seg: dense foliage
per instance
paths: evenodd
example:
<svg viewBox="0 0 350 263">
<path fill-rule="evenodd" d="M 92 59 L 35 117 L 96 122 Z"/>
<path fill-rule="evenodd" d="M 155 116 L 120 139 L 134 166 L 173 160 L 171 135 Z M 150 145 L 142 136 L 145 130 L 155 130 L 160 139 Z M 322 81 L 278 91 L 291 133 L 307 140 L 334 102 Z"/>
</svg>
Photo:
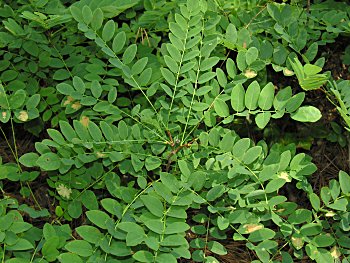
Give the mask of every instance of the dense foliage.
<svg viewBox="0 0 350 263">
<path fill-rule="evenodd" d="M 272 124 L 311 125 L 323 117 L 318 103 L 307 99 L 314 90 L 322 91 L 324 98 L 332 102 L 340 117 L 325 137 L 345 147 L 350 126 L 350 81 L 336 78 L 322 69 L 327 61 L 318 50 L 350 34 L 350 5 L 342 2 L 316 0 L 310 5 L 309 1 L 294 0 L 281 3 L 264 0 L 235 1 L 223 0 L 83 0 L 77 1 L 57 0 L 5 1 L 0 1 L 0 57 L 0 130 L 13 156 L 13 160 L 0 161 L 0 187 L 3 197 L 0 201 L 0 257 L 5 263 L 34 262 L 182 262 L 186 259 L 196 262 L 220 262 L 220 257 L 227 253 L 225 243 L 242 241 L 252 253 L 254 262 L 295 262 L 302 259 L 319 262 L 350 262 L 350 176 L 343 170 L 319 190 L 313 188 L 309 181 L 317 169 L 310 156 L 293 141 L 281 141 L 263 134 Z M 36 137 L 35 149 L 20 154 L 16 141 L 22 132 Z M 295 185 L 296 194 L 306 196 L 307 203 L 297 203 L 288 193 L 288 185 Z M 350 64 L 350 45 L 344 52 L 343 64 Z M 42 191 L 47 205 L 37 200 L 37 191 Z M 252 137 L 251 131 L 263 136 Z"/>
</svg>

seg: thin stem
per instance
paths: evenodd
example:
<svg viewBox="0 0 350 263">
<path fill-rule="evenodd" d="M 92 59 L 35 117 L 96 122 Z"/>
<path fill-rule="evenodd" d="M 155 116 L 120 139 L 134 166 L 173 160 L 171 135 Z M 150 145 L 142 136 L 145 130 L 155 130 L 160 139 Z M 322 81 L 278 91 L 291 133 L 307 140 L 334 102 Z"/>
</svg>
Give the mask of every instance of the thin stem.
<svg viewBox="0 0 350 263">
<path fill-rule="evenodd" d="M 10 150 L 14 157 L 15 155 L 15 154 L 14 150 L 13 150 L 11 145 L 7 138 L 6 134 L 5 133 L 2 128 L 1 126 L 0 129 L 0 130 L 2 134 L 3 135 L 6 142 Z"/>
<path fill-rule="evenodd" d="M 22 171 L 22 170 L 19 163 L 18 150 L 16 141 L 16 137 L 14 129 L 13 119 L 11 115 L 10 120 L 11 128 L 12 132 L 13 142 L 14 146 L 15 156 L 14 156 L 16 160 L 17 165 L 20 171 Z"/>
<path fill-rule="evenodd" d="M 134 202 L 146 191 L 151 187 L 153 183 L 149 183 L 146 188 L 139 192 L 134 198 L 124 209 L 121 216 L 117 221 L 114 228 L 116 230 L 119 224 L 123 218 L 126 213 Z M 108 243 L 110 245 L 113 239 L 113 236 L 111 236 Z M 105 260 L 107 259 L 108 253 L 106 253 L 105 256 Z M 156 180 L 159 181 L 160 179 Z M 105 237 L 107 235 L 106 233 Z"/>
<path fill-rule="evenodd" d="M 198 60 L 198 65 L 195 82 L 194 86 L 194 90 L 192 96 L 189 110 L 186 121 L 185 127 L 182 135 L 181 144 L 183 144 L 189 120 L 191 114 L 192 108 L 194 102 L 194 98 L 196 94 L 196 91 L 198 87 L 198 82 L 200 70 L 202 56 L 201 54 L 201 50 L 203 46 L 203 42 L 204 26 L 204 19 L 202 16 L 202 27 L 200 44 L 200 48 Z"/>
<path fill-rule="evenodd" d="M 247 29 L 256 18 L 267 8 L 267 5 L 266 5 L 252 18 L 244 28 L 246 28 Z"/>
<path fill-rule="evenodd" d="M 3 252 L 2 263 L 6 262 L 5 261 L 5 255 L 6 247 L 6 243 L 4 243 L 3 246 Z"/>
<path fill-rule="evenodd" d="M 209 232 L 210 220 L 210 216 L 209 214 L 208 218 L 206 230 L 205 243 L 204 252 L 204 256 L 206 256 L 208 244 Z"/>
<path fill-rule="evenodd" d="M 18 170 L 21 174 L 23 171 L 19 162 L 18 150 L 17 145 L 15 132 L 12 114 L 10 117 L 10 121 L 11 129 L 13 140 L 13 149 L 5 133 L 1 127 L 0 128 L 1 132 L 3 135 L 7 144 L 11 151 L 16 161 L 16 162 L 18 169 Z M 42 209 L 33 192 L 28 182 L 26 182 L 27 186 L 34 201 L 34 202 L 41 211 Z M 2 86 L 6 101 L 8 110 L 12 111 L 11 110 L 10 104 L 6 93 L 4 88 Z M 21 188 L 23 187 L 22 182 L 20 182 Z"/>
<path fill-rule="evenodd" d="M 130 78 L 136 85 L 145 98 L 156 114 L 156 116 L 159 116 L 159 114 L 155 107 L 146 94 L 141 87 L 137 81 L 134 77 L 135 76 L 131 75 Z M 112 51 L 112 58 L 117 60 L 119 64 L 126 66 L 118 57 L 117 55 L 107 44 L 100 36 L 96 31 L 91 28 L 90 29 L 94 31 L 95 35 L 98 36 L 101 41 L 103 41 L 104 46 L 109 49 L 111 53 Z M 165 127 L 166 127 L 163 121 L 161 121 L 162 125 Z"/>
<path fill-rule="evenodd" d="M 168 113 L 167 121 L 166 125 L 167 129 L 169 124 L 170 116 L 172 109 L 176 93 L 178 85 L 180 74 L 181 68 L 183 63 L 183 59 L 185 54 L 187 41 L 188 34 L 189 30 L 189 25 L 186 29 L 186 33 L 183 46 L 183 50 L 181 56 L 177 73 L 176 74 L 176 78 L 174 87 L 174 91 L 172 96 L 170 105 Z"/>
<path fill-rule="evenodd" d="M 177 193 L 175 197 L 173 199 L 171 204 L 169 204 L 169 206 L 167 210 L 165 211 L 161 220 L 163 220 L 163 226 L 162 233 L 160 239 L 160 243 L 164 240 L 166 225 L 166 221 L 167 215 L 169 212 L 174 203 L 176 202 L 180 194 L 183 192 L 184 188 L 182 187 Z M 155 250 L 154 261 L 155 263 L 158 255 L 159 250 L 157 250 L 156 252 Z M 165 202 L 166 204 L 166 201 Z"/>
<path fill-rule="evenodd" d="M 118 164 L 114 166 L 105 173 L 104 173 L 99 177 L 92 183 L 83 189 L 72 201 L 74 201 L 80 197 L 81 197 L 82 194 L 86 191 L 92 187 L 100 181 L 111 172 L 118 166 Z M 63 216 L 66 211 L 64 211 L 62 215 L 57 219 L 57 222 L 59 222 L 59 221 Z"/>
<path fill-rule="evenodd" d="M 57 53 L 60 59 L 64 65 L 66 69 L 71 77 L 72 78 L 74 77 L 70 70 L 61 54 L 53 43 L 52 43 L 50 38 L 49 37 L 49 42 L 55 50 Z"/>
<path fill-rule="evenodd" d="M 140 121 L 133 117 L 133 116 L 118 108 L 114 108 L 124 114 L 138 123 L 147 129 L 152 133 L 154 134 L 165 142 L 167 141 L 164 137 L 160 135 L 156 132 L 150 128 Z"/>
<path fill-rule="evenodd" d="M 214 99 L 213 101 L 209 107 L 206 111 L 207 112 L 209 112 L 212 108 L 213 107 L 216 100 L 224 91 L 223 89 Z M 187 135 L 185 139 L 183 140 L 186 141 L 187 139 L 194 131 L 195 130 L 198 128 L 198 125 L 194 125 L 193 127 Z M 205 114 L 204 112 L 203 115 L 199 121 L 198 123 L 201 123 L 203 121 Z"/>
</svg>

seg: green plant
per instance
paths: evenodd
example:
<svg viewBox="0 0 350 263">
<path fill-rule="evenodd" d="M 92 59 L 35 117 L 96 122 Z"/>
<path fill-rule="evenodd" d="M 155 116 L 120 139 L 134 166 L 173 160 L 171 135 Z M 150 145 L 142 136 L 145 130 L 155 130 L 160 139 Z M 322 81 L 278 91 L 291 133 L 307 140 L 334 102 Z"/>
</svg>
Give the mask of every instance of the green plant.
<svg viewBox="0 0 350 263">
<path fill-rule="evenodd" d="M 338 110 L 348 124 L 346 81 L 332 82 L 329 74 L 320 74 L 325 60 L 318 57 L 318 47 L 334 40 L 338 35 L 349 31 L 347 13 L 327 2 L 311 5 L 308 13 L 300 2 L 278 4 L 271 1 L 225 1 L 221 0 L 153 1 L 106 1 L 82 0 L 72 4 L 58 0 L 13 3 L 1 6 L 0 15 L 5 18 L 1 30 L 4 59 L 1 66 L 0 106 L 2 122 L 10 125 L 15 138 L 14 123 L 27 122 L 26 130 L 41 137 L 35 144 L 35 152 L 28 152 L 20 156 L 13 150 L 16 163 L 0 163 L 1 189 L 5 197 L 1 202 L 0 242 L 6 244 L 0 249 L 3 262 L 175 262 L 183 258 L 199 262 L 220 262 L 220 256 L 226 255 L 225 240 L 244 243 L 255 255 L 255 262 L 291 262 L 307 257 L 318 262 L 337 262 L 348 257 L 349 242 L 348 201 L 350 176 L 341 170 L 338 180 L 334 179 L 317 194 L 308 180 L 317 169 L 310 156 L 298 150 L 294 143 L 278 143 L 274 140 L 253 140 L 246 134 L 238 135 L 239 128 L 246 125 L 261 133 L 271 123 L 291 121 L 314 123 L 323 117 L 319 108 L 303 103 L 307 93 L 298 91 L 297 87 L 278 83 L 269 76 L 270 72 L 290 78 L 295 74 L 302 89 L 310 93 L 328 82 L 339 103 Z M 36 209 L 7 196 L 6 182 L 21 183 L 21 196 L 35 198 L 30 184 L 40 179 L 45 181 L 51 203 L 49 210 L 36 202 Z M 307 204 L 301 206 L 294 202 L 287 191 L 288 185 L 293 185 L 305 196 Z M 30 220 L 40 217 L 48 220 L 39 226 L 23 222 L 21 212 Z M 339 142 L 342 137 L 337 126 L 333 124 Z"/>
<path fill-rule="evenodd" d="M 301 87 L 305 90 L 310 90 L 319 88 L 326 83 L 329 78 L 326 74 L 317 74 L 322 71 L 322 68 L 316 65 L 309 64 L 305 64 L 304 67 L 297 58 L 295 58 L 293 63 L 291 60 L 290 62 L 295 73 L 298 79 L 300 87 Z"/>
<path fill-rule="evenodd" d="M 341 116 L 345 122 L 347 127 L 344 127 L 348 130 L 349 130 L 350 124 L 349 112 L 348 99 L 348 90 L 347 92 L 350 82 L 347 80 L 339 80 L 338 82 L 334 81 L 330 83 L 330 89 L 331 91 L 334 95 L 337 101 L 336 103 L 340 105 L 336 107 Z"/>
</svg>

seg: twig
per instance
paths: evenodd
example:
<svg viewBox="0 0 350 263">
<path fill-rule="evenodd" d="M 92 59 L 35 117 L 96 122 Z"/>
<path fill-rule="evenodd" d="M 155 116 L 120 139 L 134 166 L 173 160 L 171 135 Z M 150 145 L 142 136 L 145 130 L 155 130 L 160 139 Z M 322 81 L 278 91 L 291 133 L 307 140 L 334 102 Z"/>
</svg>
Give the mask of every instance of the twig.
<svg viewBox="0 0 350 263">
<path fill-rule="evenodd" d="M 148 34 L 145 28 L 144 30 L 143 28 L 145 35 L 146 40 L 147 38 L 148 46 L 151 47 L 151 44 L 149 39 Z"/>
<path fill-rule="evenodd" d="M 173 147 L 175 146 L 175 144 L 173 140 L 172 136 L 169 130 L 167 130 L 167 134 L 170 140 L 170 146 Z"/>
<path fill-rule="evenodd" d="M 325 157 L 335 168 L 335 169 L 340 170 L 338 166 L 334 163 L 334 161 L 336 158 L 335 156 L 332 161 L 326 154 Z"/>
<path fill-rule="evenodd" d="M 185 147 L 187 148 L 191 147 L 191 145 L 198 139 L 196 138 L 195 138 L 189 142 L 179 146 L 175 149 L 174 148 L 175 145 L 172 139 L 172 137 L 169 131 L 167 131 L 167 132 L 172 144 L 169 145 L 171 145 L 173 149 L 170 153 L 167 158 L 167 163 L 165 171 L 168 172 L 170 170 L 170 166 L 172 162 L 172 160 L 171 158 L 178 153 L 181 149 Z"/>
<path fill-rule="evenodd" d="M 227 60 L 230 54 L 231 50 L 230 49 L 227 53 L 227 54 L 225 58 L 225 61 L 224 59 L 220 65 L 220 67 L 221 69 L 223 65 Z"/>
<path fill-rule="evenodd" d="M 265 5 L 255 16 L 251 19 L 245 27 L 247 29 L 254 20 L 267 8 L 267 5 Z"/>
</svg>

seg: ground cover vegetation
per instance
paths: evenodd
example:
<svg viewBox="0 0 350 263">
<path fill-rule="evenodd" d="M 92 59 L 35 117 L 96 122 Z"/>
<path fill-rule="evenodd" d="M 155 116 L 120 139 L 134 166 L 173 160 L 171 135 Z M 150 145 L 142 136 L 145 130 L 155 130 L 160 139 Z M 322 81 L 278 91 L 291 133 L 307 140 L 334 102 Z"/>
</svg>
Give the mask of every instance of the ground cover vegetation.
<svg viewBox="0 0 350 263">
<path fill-rule="evenodd" d="M 0 259 L 7 263 L 52 262 L 74 263 L 85 262 L 277 262 L 350 262 L 350 178 L 349 174 L 350 87 L 348 66 L 350 62 L 350 5 L 347 1 L 189 0 L 82 0 L 78 1 L 56 0 L 4 1 L 0 2 L 0 123 L 1 140 L 0 149 Z"/>
</svg>

